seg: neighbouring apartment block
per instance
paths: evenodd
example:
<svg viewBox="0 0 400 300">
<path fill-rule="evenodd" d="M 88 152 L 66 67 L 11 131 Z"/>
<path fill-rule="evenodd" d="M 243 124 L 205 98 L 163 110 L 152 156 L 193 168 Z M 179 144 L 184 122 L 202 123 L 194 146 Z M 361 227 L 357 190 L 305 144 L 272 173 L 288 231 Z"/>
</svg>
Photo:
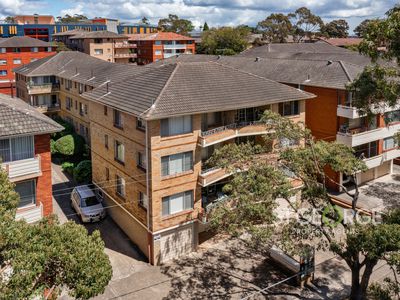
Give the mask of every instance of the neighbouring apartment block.
<svg viewBox="0 0 400 300">
<path fill-rule="evenodd" d="M 199 236 L 208 222 L 207 215 L 216 204 L 228 199 L 222 188 L 232 175 L 221 169 L 213 169 L 205 163 L 215 150 L 227 143 L 241 143 L 249 141 L 263 145 L 265 149 L 273 149 L 272 145 L 266 145 L 262 135 L 268 134 L 267 126 L 260 121 L 263 111 L 267 109 L 283 114 L 295 122 L 305 122 L 306 104 L 314 95 L 217 62 L 179 62 L 141 67 L 133 65 L 111 64 L 78 52 L 62 52 L 53 57 L 17 69 L 17 84 L 20 95 L 26 95 L 26 102 L 31 99 L 27 91 L 27 83 L 47 75 L 60 85 L 56 93 L 61 105 L 58 115 L 75 126 L 84 124 L 89 131 L 94 183 L 98 189 L 99 196 L 103 198 L 109 214 L 154 265 L 162 263 L 197 249 Z M 273 160 L 271 153 L 267 151 L 256 158 L 268 162 Z M 284 145 L 291 146 L 296 141 L 279 141 Z"/>
<path fill-rule="evenodd" d="M 4 169 L 8 174 L 9 179 L 15 184 L 15 189 L 20 197 L 16 217 L 18 219 L 24 219 L 28 222 L 38 222 L 43 216 L 48 216 L 53 213 L 52 200 L 52 182 L 51 167 L 50 134 L 61 131 L 63 128 L 55 122 L 32 107 L 20 99 L 14 98 L 0 94 L 0 142 L 0 167 Z"/>
<path fill-rule="evenodd" d="M 153 62 L 182 54 L 195 54 L 195 42 L 193 38 L 170 32 L 156 32 L 158 33 L 144 34 L 128 34 L 129 41 L 137 45 L 137 63 L 141 65 L 148 64 Z"/>
<path fill-rule="evenodd" d="M 15 95 L 15 77 L 13 69 L 20 66 L 51 55 L 55 55 L 55 48 L 49 43 L 28 37 L 14 37 L 10 38 L 0 39 L 0 93 L 10 95 Z"/>
</svg>

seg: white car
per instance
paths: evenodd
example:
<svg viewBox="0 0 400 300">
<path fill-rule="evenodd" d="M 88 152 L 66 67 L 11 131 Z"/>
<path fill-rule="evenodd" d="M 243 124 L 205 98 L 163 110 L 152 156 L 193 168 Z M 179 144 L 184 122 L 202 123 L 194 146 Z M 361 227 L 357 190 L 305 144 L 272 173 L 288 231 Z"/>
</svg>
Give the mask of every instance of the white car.
<svg viewBox="0 0 400 300">
<path fill-rule="evenodd" d="M 94 222 L 99 221 L 106 216 L 106 212 L 101 200 L 100 197 L 98 197 L 90 186 L 86 185 L 81 185 L 83 186 L 78 186 L 74 188 L 71 194 L 71 204 L 75 211 L 80 215 L 82 222 L 86 223 L 89 222 Z"/>
</svg>

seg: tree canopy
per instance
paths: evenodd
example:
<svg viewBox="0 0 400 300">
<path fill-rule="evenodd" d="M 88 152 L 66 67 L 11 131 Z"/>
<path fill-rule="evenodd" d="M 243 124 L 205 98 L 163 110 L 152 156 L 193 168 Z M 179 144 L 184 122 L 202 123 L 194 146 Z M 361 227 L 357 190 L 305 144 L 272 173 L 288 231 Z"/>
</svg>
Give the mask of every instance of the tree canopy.
<svg viewBox="0 0 400 300">
<path fill-rule="evenodd" d="M 234 55 L 243 51 L 247 48 L 248 43 L 247 38 L 250 33 L 247 28 L 239 27 L 234 28 L 230 27 L 223 27 L 219 28 L 214 28 L 204 32 L 202 36 L 202 40 L 199 51 L 206 54 L 229 55 Z"/>
<path fill-rule="evenodd" d="M 141 20 L 141 23 L 147 25 L 151 24 L 150 23 L 148 18 L 147 17 L 143 17 Z"/>
<path fill-rule="evenodd" d="M 75 14 L 71 16 L 70 14 L 67 14 L 63 16 L 58 16 L 57 18 L 57 22 L 60 23 L 79 23 L 83 21 L 88 20 L 87 16 L 80 14 Z"/>
<path fill-rule="evenodd" d="M 12 16 L 7 16 L 4 20 L 5 23 L 10 24 L 14 24 L 15 22 L 15 18 Z"/>
<path fill-rule="evenodd" d="M 103 292 L 112 276 L 112 269 L 108 257 L 104 252 L 104 244 L 97 230 L 89 235 L 84 227 L 73 222 L 69 222 L 60 225 L 55 217 L 45 218 L 37 224 L 28 224 L 24 221 L 15 221 L 16 208 L 19 201 L 19 196 L 14 190 L 14 185 L 9 181 L 6 173 L 0 169 L 0 283 L 0 299 L 29 299 L 35 296 L 43 296 L 44 292 L 51 289 L 66 288 L 70 295 L 78 299 L 88 299 Z"/>
<path fill-rule="evenodd" d="M 309 9 L 305 7 L 300 7 L 295 12 L 288 15 L 291 19 L 294 27 L 293 33 L 295 41 L 303 41 L 306 37 L 309 41 L 316 35 L 320 33 L 321 28 L 324 24 L 320 17 L 312 13 Z"/>
<path fill-rule="evenodd" d="M 186 35 L 190 32 L 194 30 L 194 26 L 190 20 L 182 19 L 178 17 L 179 16 L 173 14 L 169 14 L 168 18 L 160 19 L 158 23 L 158 28 L 162 31 L 170 32 L 174 32 L 179 34 Z"/>
<path fill-rule="evenodd" d="M 323 35 L 330 38 L 346 38 L 348 35 L 349 26 L 347 22 L 343 19 L 337 19 L 339 20 L 334 20 L 326 24 L 321 27 L 321 31 L 322 35 Z"/>
<path fill-rule="evenodd" d="M 205 22 L 202 29 L 204 31 L 208 31 L 210 29 L 208 24 L 206 23 L 208 22 Z"/>
<path fill-rule="evenodd" d="M 355 27 L 354 32 L 358 37 L 363 37 L 364 33 L 368 27 L 369 23 L 373 20 L 368 19 L 364 19 L 360 24 Z"/>
<path fill-rule="evenodd" d="M 263 32 L 263 39 L 273 43 L 283 43 L 287 42 L 288 35 L 292 33 L 293 27 L 291 22 L 289 16 L 281 13 L 273 13 L 264 20 L 259 22 L 257 28 Z"/>
</svg>

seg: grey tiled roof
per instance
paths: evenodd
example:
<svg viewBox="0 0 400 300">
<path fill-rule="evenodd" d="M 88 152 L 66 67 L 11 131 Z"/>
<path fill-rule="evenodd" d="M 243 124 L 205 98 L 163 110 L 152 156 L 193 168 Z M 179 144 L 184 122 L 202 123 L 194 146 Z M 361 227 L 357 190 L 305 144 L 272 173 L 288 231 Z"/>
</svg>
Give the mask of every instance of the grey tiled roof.
<svg viewBox="0 0 400 300">
<path fill-rule="evenodd" d="M 124 111 L 138 115 L 146 119 L 159 119 L 168 117 L 250 107 L 294 100 L 311 99 L 314 95 L 296 89 L 216 62 L 208 62 L 192 63 L 178 62 L 180 63 L 161 65 L 150 69 L 144 73 L 127 79 L 120 83 L 106 85 L 85 94 L 82 97 L 101 103 L 115 107 Z"/>
<path fill-rule="evenodd" d="M 103 30 L 99 30 L 101 31 L 82 31 L 78 32 L 74 35 L 69 38 L 72 39 L 85 39 L 104 38 L 126 38 L 128 37 L 114 32 Z"/>
<path fill-rule="evenodd" d="M 37 39 L 26 36 L 15 36 L 13 37 L 0 39 L 0 47 L 15 47 L 19 48 L 28 47 L 48 47 L 52 46 L 52 44 L 47 42 L 42 41 Z"/>
<path fill-rule="evenodd" d="M 6 95 L 0 94 L 0 138 L 21 135 L 33 135 L 58 132 L 63 130 L 63 127 L 31 106 L 26 103 L 22 100 L 18 98 L 12 98 Z"/>
</svg>

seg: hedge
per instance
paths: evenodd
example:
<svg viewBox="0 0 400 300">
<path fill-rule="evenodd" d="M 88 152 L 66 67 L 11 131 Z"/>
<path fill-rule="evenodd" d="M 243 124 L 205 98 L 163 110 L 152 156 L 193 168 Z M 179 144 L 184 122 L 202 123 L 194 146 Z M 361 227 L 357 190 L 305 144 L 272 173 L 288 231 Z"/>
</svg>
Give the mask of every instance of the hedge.
<svg viewBox="0 0 400 300">
<path fill-rule="evenodd" d="M 85 141 L 83 137 L 79 135 L 75 134 L 70 134 L 65 136 L 64 136 L 57 140 L 54 145 L 54 149 L 59 153 L 66 156 L 71 156 L 79 154 L 83 154 L 85 150 Z"/>
<path fill-rule="evenodd" d="M 92 168 L 91 161 L 89 160 L 83 160 L 74 168 L 73 175 L 75 181 L 79 183 L 87 183 L 91 182 L 92 176 Z"/>
</svg>

